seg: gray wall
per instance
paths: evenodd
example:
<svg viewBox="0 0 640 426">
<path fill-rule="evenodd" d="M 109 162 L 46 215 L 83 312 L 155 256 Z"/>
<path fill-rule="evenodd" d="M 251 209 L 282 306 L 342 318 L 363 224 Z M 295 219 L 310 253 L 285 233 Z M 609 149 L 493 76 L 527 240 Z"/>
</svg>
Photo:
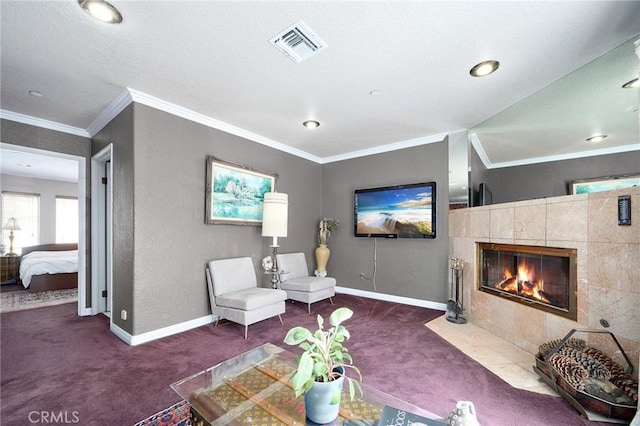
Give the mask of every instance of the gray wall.
<svg viewBox="0 0 640 426">
<path fill-rule="evenodd" d="M 73 182 L 68 182 L 44 179 L 39 179 L 7 175 L 2 174 L 0 179 L 2 191 L 22 192 L 40 195 L 40 244 L 55 243 L 56 239 L 56 196 L 78 197 L 78 185 Z"/>
<path fill-rule="evenodd" d="M 323 215 L 337 219 L 341 222 L 340 228 L 332 233 L 329 240 L 331 255 L 327 268 L 330 275 L 336 278 L 338 285 L 373 292 L 373 282 L 359 279 L 360 272 L 372 278 L 374 267 L 374 247 L 377 251 L 376 292 L 444 303 L 447 296 L 448 250 L 448 141 L 441 142 L 327 164 L 323 165 L 322 192 Z M 354 238 L 353 233 L 353 192 L 357 189 L 407 183 L 435 181 L 437 185 L 437 237 L 433 240 Z"/>
<path fill-rule="evenodd" d="M 112 321 L 126 332 L 133 334 L 137 313 L 134 308 L 133 302 L 134 284 L 134 247 L 135 243 L 134 226 L 135 211 L 134 206 L 134 106 L 130 105 L 124 110 L 93 138 L 92 154 L 96 154 L 109 144 L 113 143 L 111 157 L 113 172 L 112 176 L 113 196 L 113 225 L 112 230 L 113 234 L 112 257 L 113 264 L 112 283 Z M 120 313 L 124 309 L 129 313 L 126 321 L 121 320 Z"/>
<path fill-rule="evenodd" d="M 575 159 L 549 162 L 513 167 L 494 169 L 486 169 L 471 145 L 471 181 L 476 191 L 480 182 L 487 182 L 493 196 L 493 204 L 500 203 L 565 195 L 568 194 L 568 181 L 624 174 L 640 174 L 640 151 L 636 151 Z"/>
<path fill-rule="evenodd" d="M 320 165 L 206 126 L 201 125 L 139 104 L 133 104 L 133 179 L 123 182 L 114 177 L 114 200 L 122 185 L 129 191 L 129 184 L 133 181 L 133 209 L 127 212 L 133 219 L 133 292 L 131 301 L 123 301 L 122 306 L 133 303 L 133 326 L 130 332 L 136 335 L 210 314 L 205 276 L 205 264 L 212 259 L 242 256 L 252 257 L 258 275 L 264 286 L 268 285 L 267 277 L 263 275 L 260 266 L 261 259 L 270 253 L 269 239 L 261 237 L 261 227 L 229 225 L 205 225 L 205 160 L 208 155 L 259 169 L 278 173 L 277 190 L 289 194 L 289 222 L 288 237 L 280 239 L 280 252 L 303 251 L 310 259 L 315 243 L 316 222 L 321 216 L 321 199 L 322 171 Z M 115 165 L 124 160 L 118 150 L 114 152 Z M 115 246 L 126 245 L 130 242 L 115 240 Z M 114 313 L 122 308 L 115 304 L 116 296 L 114 288 Z"/>
</svg>

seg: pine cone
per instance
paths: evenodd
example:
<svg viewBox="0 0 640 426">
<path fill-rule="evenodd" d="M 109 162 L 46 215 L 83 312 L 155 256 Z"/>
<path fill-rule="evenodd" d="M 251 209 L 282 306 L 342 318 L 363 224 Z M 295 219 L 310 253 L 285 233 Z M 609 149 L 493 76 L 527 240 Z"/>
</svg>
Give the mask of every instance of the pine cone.
<svg viewBox="0 0 640 426">
<path fill-rule="evenodd" d="M 569 357 L 565 355 L 554 354 L 549 361 L 552 367 L 556 369 L 570 385 L 579 390 L 584 390 L 585 388 L 586 381 L 589 377 L 588 371 L 575 361 Z"/>
<path fill-rule="evenodd" d="M 569 347 L 563 346 L 557 353 L 568 356 L 579 364 L 588 371 L 589 377 L 607 380 L 609 380 L 611 375 L 609 370 L 598 360 L 579 350 Z"/>
<path fill-rule="evenodd" d="M 561 341 L 563 339 L 555 339 L 542 344 L 539 347 L 539 353 L 541 358 L 545 358 Z M 569 338 L 565 343 L 562 348 L 568 347 L 580 350 L 584 349 L 586 346 L 586 341 L 581 339 L 573 338 Z"/>
<path fill-rule="evenodd" d="M 637 403 L 638 401 L 638 382 L 631 378 L 625 378 L 621 379 L 617 379 L 612 381 L 613 384 L 621 389 L 625 394 L 628 397 L 634 402 Z"/>
<path fill-rule="evenodd" d="M 624 368 L 614 361 L 607 355 L 601 351 L 596 348 L 592 347 L 587 347 L 581 350 L 591 357 L 599 361 L 609 370 L 610 374 L 610 379 L 613 383 L 616 378 L 625 379 L 631 379 L 632 377 L 625 372 Z"/>
</svg>

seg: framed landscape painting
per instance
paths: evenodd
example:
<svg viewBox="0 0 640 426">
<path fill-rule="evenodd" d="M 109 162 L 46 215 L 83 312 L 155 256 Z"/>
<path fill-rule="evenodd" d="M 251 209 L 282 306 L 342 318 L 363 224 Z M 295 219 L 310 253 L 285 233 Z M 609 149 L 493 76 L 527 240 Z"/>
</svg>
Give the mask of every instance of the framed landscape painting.
<svg viewBox="0 0 640 426">
<path fill-rule="evenodd" d="M 209 155 L 206 161 L 206 224 L 261 225 L 264 197 L 264 193 L 275 191 L 276 174 L 257 170 L 250 167 L 221 160 Z"/>
<path fill-rule="evenodd" d="M 640 186 L 640 174 L 638 175 L 626 175 L 614 176 L 580 180 L 576 180 L 569 182 L 569 194 L 581 194 L 622 189 Z"/>
</svg>

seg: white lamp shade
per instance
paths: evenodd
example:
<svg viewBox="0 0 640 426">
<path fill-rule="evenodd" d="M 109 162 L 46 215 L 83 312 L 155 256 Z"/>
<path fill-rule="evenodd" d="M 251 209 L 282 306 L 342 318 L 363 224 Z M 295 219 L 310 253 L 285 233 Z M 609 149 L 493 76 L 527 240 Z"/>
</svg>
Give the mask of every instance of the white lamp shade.
<svg viewBox="0 0 640 426">
<path fill-rule="evenodd" d="M 288 209 L 288 195 L 283 193 L 270 192 L 264 194 L 263 214 L 262 223 L 262 236 L 269 237 L 287 237 Z"/>
<path fill-rule="evenodd" d="M 12 217 L 10 218 L 9 218 L 7 222 L 2 229 L 5 230 L 10 230 L 12 231 L 17 230 L 21 230 L 21 229 L 17 223 L 17 222 L 16 218 Z"/>
</svg>

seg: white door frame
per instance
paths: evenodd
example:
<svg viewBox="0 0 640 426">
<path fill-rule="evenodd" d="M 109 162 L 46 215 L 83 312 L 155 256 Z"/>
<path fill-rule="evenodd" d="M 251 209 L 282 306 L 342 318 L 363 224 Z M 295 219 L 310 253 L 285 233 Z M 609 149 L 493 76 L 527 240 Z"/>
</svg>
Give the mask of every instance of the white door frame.
<svg viewBox="0 0 640 426">
<path fill-rule="evenodd" d="M 104 301 L 101 296 L 101 289 L 105 288 L 110 296 L 107 300 L 111 303 L 113 299 L 112 272 L 112 223 L 106 223 L 112 220 L 113 214 L 105 215 L 105 207 L 106 194 L 113 200 L 113 186 L 112 179 L 108 179 L 106 185 L 102 184 L 101 179 L 105 163 L 109 160 L 109 175 L 113 176 L 113 145 L 109 144 L 91 158 L 91 185 L 92 189 L 91 208 L 92 236 L 92 279 L 91 310 L 93 315 L 107 311 L 112 312 L 112 306 L 105 306 Z M 102 230 L 107 229 L 106 235 Z M 101 273 L 108 270 L 107 274 Z"/>
<path fill-rule="evenodd" d="M 0 142 L 0 148 L 21 152 L 25 152 L 72 160 L 78 162 L 78 205 L 79 221 L 78 256 L 78 315 L 82 316 L 91 315 L 91 308 L 85 308 L 86 294 L 86 251 L 85 244 L 87 235 L 86 218 L 86 160 L 84 157 L 68 154 L 50 151 Z"/>
</svg>

